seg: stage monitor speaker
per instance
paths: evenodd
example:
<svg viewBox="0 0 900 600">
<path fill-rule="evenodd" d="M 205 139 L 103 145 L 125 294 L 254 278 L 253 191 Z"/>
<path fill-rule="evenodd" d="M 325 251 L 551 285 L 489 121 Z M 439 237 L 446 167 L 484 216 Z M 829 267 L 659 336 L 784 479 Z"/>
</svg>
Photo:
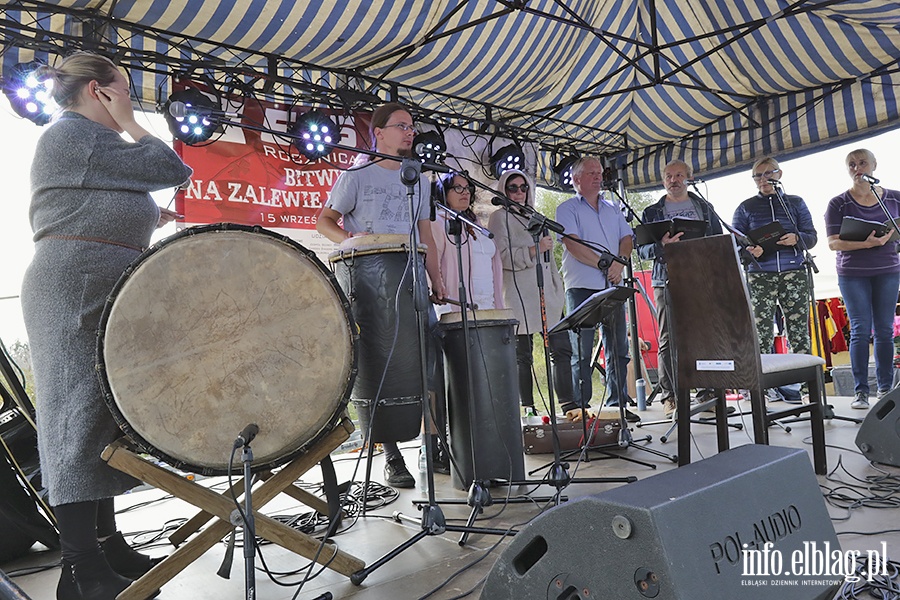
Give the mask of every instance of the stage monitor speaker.
<svg viewBox="0 0 900 600">
<path fill-rule="evenodd" d="M 731 600 L 831 600 L 843 580 L 843 575 L 831 575 L 832 561 L 840 547 L 806 450 L 749 444 L 625 486 L 563 504 L 537 517 L 517 534 L 490 572 L 481 595 L 482 600 L 517 599 L 590 600 L 694 600 L 727 598 Z M 773 543 L 767 554 L 748 552 L 755 565 L 745 564 L 744 550 L 763 550 L 768 542 Z M 758 575 L 764 562 L 770 575 Z"/>
<path fill-rule="evenodd" d="M 857 446 L 866 458 L 873 462 L 896 466 L 900 466 L 900 387 L 886 395 L 872 407 L 859 429 L 855 441 Z"/>
</svg>

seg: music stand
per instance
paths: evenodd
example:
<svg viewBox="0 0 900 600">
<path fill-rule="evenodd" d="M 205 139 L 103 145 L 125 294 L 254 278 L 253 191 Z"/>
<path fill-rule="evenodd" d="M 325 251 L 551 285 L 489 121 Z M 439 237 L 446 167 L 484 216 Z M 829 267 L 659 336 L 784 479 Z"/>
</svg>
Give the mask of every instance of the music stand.
<svg viewBox="0 0 900 600">
<path fill-rule="evenodd" d="M 593 294 L 549 330 L 548 334 L 565 331 L 571 331 L 578 335 L 581 329 L 595 327 L 599 324 L 608 325 L 624 303 L 635 295 L 636 291 L 633 287 L 613 286 Z M 584 446 L 580 450 L 568 451 L 567 456 L 587 450 L 599 452 L 610 458 L 619 458 L 655 469 L 656 465 L 611 453 L 606 450 L 614 448 L 625 449 L 631 446 L 667 459 L 675 463 L 678 458 L 652 448 L 636 445 L 625 418 L 625 405 L 621 401 L 618 406 L 620 427 L 618 443 L 591 447 L 587 432 L 587 421 L 584 407 L 582 407 L 582 417 Z M 610 326 L 613 347 L 616 347 L 615 328 Z M 580 344 L 576 344 L 577 361 L 580 360 Z M 636 441 L 652 441 L 652 436 L 648 435 Z M 579 379 L 579 387 L 584 384 Z M 583 397 L 579 388 L 579 398 Z"/>
</svg>

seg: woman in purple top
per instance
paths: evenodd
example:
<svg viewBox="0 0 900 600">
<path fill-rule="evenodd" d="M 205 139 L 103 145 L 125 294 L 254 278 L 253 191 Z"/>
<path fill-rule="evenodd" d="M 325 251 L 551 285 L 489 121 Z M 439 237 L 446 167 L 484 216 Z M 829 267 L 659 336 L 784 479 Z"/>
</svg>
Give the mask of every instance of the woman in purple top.
<svg viewBox="0 0 900 600">
<path fill-rule="evenodd" d="M 867 149 L 858 149 L 847 155 L 846 164 L 852 183 L 850 189 L 830 200 L 825 216 L 829 248 L 837 252 L 837 271 L 839 285 L 850 322 L 851 333 L 850 346 L 851 368 L 855 384 L 855 399 L 850 406 L 860 409 L 868 408 L 869 386 L 868 382 L 869 336 L 873 334 L 878 399 L 882 397 L 891 389 L 893 370 L 892 324 L 900 285 L 900 260 L 896 241 L 890 241 L 892 231 L 878 237 L 873 230 L 864 241 L 841 240 L 839 234 L 843 217 L 851 217 L 882 223 L 889 219 L 885 210 L 896 219 L 900 219 L 900 192 L 879 187 L 871 176 L 877 165 L 874 155 Z"/>
</svg>

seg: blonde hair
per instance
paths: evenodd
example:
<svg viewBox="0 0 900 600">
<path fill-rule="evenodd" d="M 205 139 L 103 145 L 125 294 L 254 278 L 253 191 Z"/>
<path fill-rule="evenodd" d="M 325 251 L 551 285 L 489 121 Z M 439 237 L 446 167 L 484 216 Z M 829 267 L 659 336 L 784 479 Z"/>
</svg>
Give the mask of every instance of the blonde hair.
<svg viewBox="0 0 900 600">
<path fill-rule="evenodd" d="M 100 85 L 105 86 L 114 82 L 118 69 L 110 59 L 100 55 L 81 51 L 68 56 L 57 66 L 42 66 L 34 73 L 39 80 L 53 79 L 52 94 L 54 99 L 61 108 L 67 108 L 77 104 L 80 90 L 91 81 L 96 80 Z"/>
<path fill-rule="evenodd" d="M 852 157 L 856 159 L 863 157 L 867 159 L 870 162 L 874 163 L 876 160 L 874 155 L 869 149 L 860 148 L 852 151 L 848 154 L 845 160 L 845 164 L 849 163 Z"/>
<path fill-rule="evenodd" d="M 751 168 L 751 174 L 755 173 L 757 169 L 761 166 L 765 164 L 770 164 L 776 169 L 780 169 L 779 164 L 775 158 L 770 156 L 766 156 L 754 162 Z"/>
</svg>

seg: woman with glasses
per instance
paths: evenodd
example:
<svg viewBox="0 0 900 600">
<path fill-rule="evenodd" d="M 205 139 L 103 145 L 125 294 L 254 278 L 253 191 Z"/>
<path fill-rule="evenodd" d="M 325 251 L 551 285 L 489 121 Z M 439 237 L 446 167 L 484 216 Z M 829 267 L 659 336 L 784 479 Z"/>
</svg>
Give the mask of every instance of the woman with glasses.
<svg viewBox="0 0 900 600">
<path fill-rule="evenodd" d="M 505 308 L 502 293 L 502 267 L 499 253 L 494 241 L 464 223 L 462 234 L 462 266 L 468 303 L 480 309 L 496 309 Z M 434 306 L 439 314 L 461 310 L 458 295 L 460 277 L 455 241 L 447 232 L 448 218 L 447 213 L 441 212 L 435 221 L 431 223 L 439 269 L 444 286 L 447 304 Z M 461 213 L 471 221 L 479 223 L 472 206 L 475 186 L 461 173 L 450 173 L 442 176 L 437 183 L 438 196 L 449 208 Z"/>
<path fill-rule="evenodd" d="M 746 248 L 756 261 L 749 264 L 747 278 L 754 311 L 761 353 L 771 353 L 773 349 L 776 308 L 780 305 L 785 318 L 787 335 L 793 351 L 799 353 L 810 353 L 809 317 L 810 287 L 804 261 L 804 249 L 812 248 L 817 243 L 817 234 L 809 211 L 802 197 L 786 194 L 778 194 L 782 173 L 776 160 L 770 156 L 755 161 L 751 171 L 758 193 L 740 204 L 734 214 L 732 226 L 750 238 L 752 245 Z M 760 232 L 760 228 L 772 228 L 773 223 L 779 224 L 783 230 L 770 235 Z M 762 240 L 773 235 L 770 243 Z"/>
<path fill-rule="evenodd" d="M 516 346 L 517 362 L 521 404 L 528 412 L 536 414 L 533 397 L 533 334 L 542 332 L 541 311 L 536 269 L 538 259 L 533 238 L 526 228 L 528 220 L 502 208 L 491 215 L 488 228 L 495 234 L 494 240 L 499 249 L 503 267 L 503 291 L 505 304 L 512 309 L 518 322 Z M 540 257 L 543 273 L 545 304 L 549 328 L 561 318 L 565 297 L 563 285 L 552 251 L 554 242 L 550 235 L 541 235 L 538 248 L 545 255 Z M 571 367 L 572 351 L 568 331 L 550 335 L 548 340 L 553 370 L 553 383 L 560 405 L 573 402 L 573 385 Z M 510 170 L 503 174 L 498 183 L 498 190 L 517 203 L 534 208 L 534 189 L 529 179 L 522 171 Z"/>
<path fill-rule="evenodd" d="M 877 166 L 876 158 L 868 149 L 857 149 L 848 154 L 845 163 L 853 185 L 848 190 L 830 200 L 825 214 L 826 230 L 829 248 L 837 252 L 836 261 L 839 286 L 850 323 L 850 353 L 851 369 L 855 384 L 855 398 L 851 404 L 853 408 L 868 409 L 869 386 L 868 373 L 870 336 L 874 337 L 874 353 L 878 400 L 891 389 L 893 374 L 893 354 L 892 327 L 900 283 L 900 260 L 897 253 L 897 242 L 892 239 L 893 230 L 889 229 L 879 237 L 874 229 L 863 242 L 841 239 L 840 232 L 843 219 L 849 217 L 880 223 L 888 220 L 888 213 L 895 219 L 900 219 L 900 192 L 881 188 L 872 176 Z"/>
</svg>

